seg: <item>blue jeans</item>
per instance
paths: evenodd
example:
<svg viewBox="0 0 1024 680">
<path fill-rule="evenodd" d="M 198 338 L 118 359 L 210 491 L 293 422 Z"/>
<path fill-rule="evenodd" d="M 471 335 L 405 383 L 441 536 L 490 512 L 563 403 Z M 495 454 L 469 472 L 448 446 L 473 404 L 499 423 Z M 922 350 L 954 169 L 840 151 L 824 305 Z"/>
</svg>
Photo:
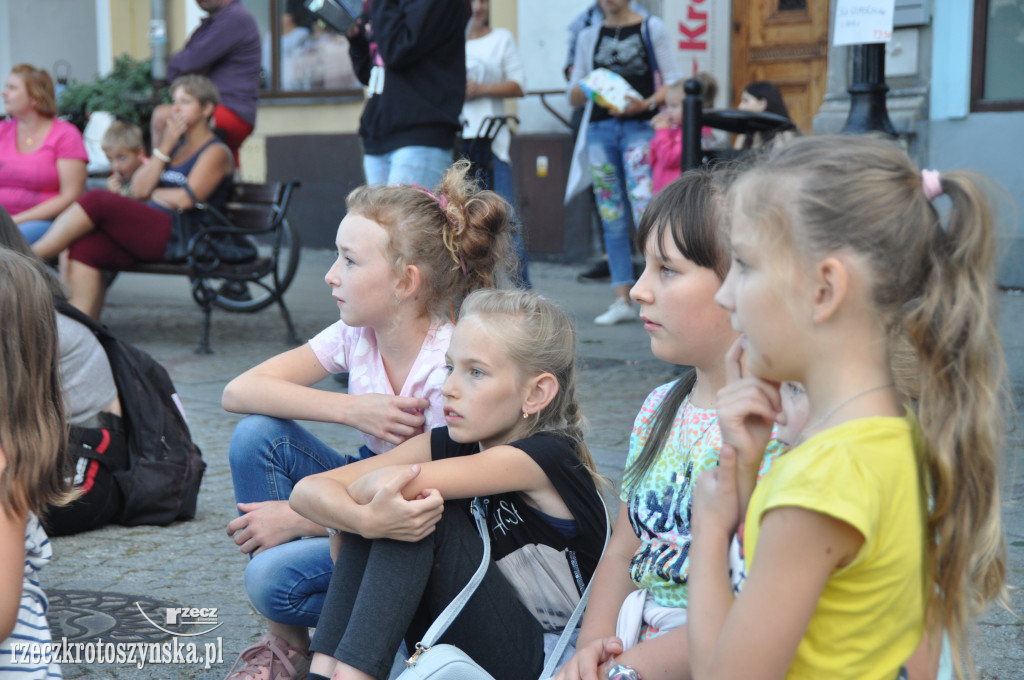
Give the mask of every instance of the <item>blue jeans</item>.
<svg viewBox="0 0 1024 680">
<path fill-rule="evenodd" d="M 507 201 L 515 211 L 516 205 L 510 165 L 495 157 L 493 163 L 494 191 Z M 529 278 L 527 253 L 522 231 L 521 223 L 516 220 L 516 227 L 513 232 L 513 243 L 517 259 L 517 271 L 513 272 L 513 277 L 519 285 L 527 289 L 533 288 Z"/>
<path fill-rule="evenodd" d="M 335 468 L 374 455 L 365 445 L 356 456 L 342 455 L 325 444 L 296 422 L 252 414 L 239 422 L 234 431 L 229 448 L 229 460 L 236 501 L 242 503 L 288 500 L 295 483 L 307 476 Z M 265 550 L 251 559 L 245 571 L 245 587 L 254 607 L 269 620 L 285 624 L 312 627 L 316 626 L 333 569 L 327 538 L 301 539 Z"/>
<path fill-rule="evenodd" d="M 409 146 L 400 148 L 382 155 L 374 155 L 364 154 L 363 163 L 367 185 L 399 185 L 416 184 L 431 191 L 438 185 L 445 170 L 452 164 L 452 149 L 445 149 L 422 146 Z"/>
<path fill-rule="evenodd" d="M 649 145 L 654 133 L 648 121 L 610 119 L 590 123 L 587 132 L 587 147 L 593 178 L 593 190 L 601 218 L 612 286 L 631 285 L 634 281 L 631 254 L 632 227 L 638 223 L 652 196 L 652 178 L 649 160 Z"/>
<path fill-rule="evenodd" d="M 39 240 L 51 226 L 52 221 L 48 220 L 33 220 L 18 225 L 21 232 L 27 242 L 31 244 Z"/>
</svg>

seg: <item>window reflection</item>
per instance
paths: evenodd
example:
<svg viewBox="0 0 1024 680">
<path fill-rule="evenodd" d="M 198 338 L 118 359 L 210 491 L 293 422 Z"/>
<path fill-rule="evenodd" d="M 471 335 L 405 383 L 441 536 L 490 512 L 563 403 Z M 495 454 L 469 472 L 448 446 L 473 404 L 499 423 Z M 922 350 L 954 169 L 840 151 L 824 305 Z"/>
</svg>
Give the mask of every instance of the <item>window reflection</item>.
<svg viewBox="0 0 1024 680">
<path fill-rule="evenodd" d="M 345 36 L 336 33 L 305 8 L 304 0 L 243 0 L 257 18 L 263 37 L 263 88 L 268 94 L 305 92 L 316 93 L 359 89 L 360 85 L 355 75 L 348 52 L 348 42 Z M 277 40 L 277 62 L 274 64 L 274 51 L 270 46 Z M 278 19 L 271 26 L 270 18 L 276 10 Z"/>
<path fill-rule="evenodd" d="M 990 0 L 985 53 L 984 93 L 983 98 L 987 100 L 1011 100 L 1024 99 L 1024 81 L 1021 77 L 1021 67 L 1024 62 L 1024 9 L 1021 2 L 1010 0 L 997 1 Z"/>
</svg>

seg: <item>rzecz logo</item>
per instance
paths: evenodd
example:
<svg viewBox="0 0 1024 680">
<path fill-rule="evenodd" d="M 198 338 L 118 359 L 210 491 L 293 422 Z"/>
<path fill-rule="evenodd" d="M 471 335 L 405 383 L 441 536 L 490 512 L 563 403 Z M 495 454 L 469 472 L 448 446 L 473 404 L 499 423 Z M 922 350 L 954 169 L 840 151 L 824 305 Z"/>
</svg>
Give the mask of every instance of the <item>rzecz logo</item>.
<svg viewBox="0 0 1024 680">
<path fill-rule="evenodd" d="M 188 637 L 206 634 L 218 628 L 224 622 L 218 622 L 217 608 L 195 608 L 183 607 L 165 608 L 164 626 L 196 626 L 202 628 L 196 632 L 182 632 L 169 630 L 152 619 L 142 608 L 137 601 L 136 606 L 147 621 L 159 630 L 175 636 Z"/>
</svg>

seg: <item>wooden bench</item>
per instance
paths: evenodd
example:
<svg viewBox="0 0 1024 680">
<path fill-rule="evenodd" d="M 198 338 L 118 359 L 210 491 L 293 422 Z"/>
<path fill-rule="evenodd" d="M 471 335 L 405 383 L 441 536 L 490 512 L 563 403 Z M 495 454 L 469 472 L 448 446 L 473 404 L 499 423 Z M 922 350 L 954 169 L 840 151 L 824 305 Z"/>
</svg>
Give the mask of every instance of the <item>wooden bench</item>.
<svg viewBox="0 0 1024 680">
<path fill-rule="evenodd" d="M 228 227 L 220 226 L 202 229 L 190 241 L 188 259 L 180 263 L 140 263 L 125 271 L 152 274 L 187 276 L 191 283 L 192 296 L 203 313 L 201 341 L 195 352 L 202 354 L 211 353 L 209 339 L 212 308 L 216 307 L 233 312 L 257 312 L 277 302 L 287 328 L 288 343 L 301 344 L 283 297 L 297 270 L 301 253 L 299 234 L 285 218 L 294 190 L 299 187 L 299 181 L 265 183 L 263 184 L 237 183 L 223 213 L 230 223 Z M 254 259 L 240 263 L 229 263 L 194 257 L 205 240 L 229 231 L 247 236 L 257 245 L 258 253 Z"/>
</svg>

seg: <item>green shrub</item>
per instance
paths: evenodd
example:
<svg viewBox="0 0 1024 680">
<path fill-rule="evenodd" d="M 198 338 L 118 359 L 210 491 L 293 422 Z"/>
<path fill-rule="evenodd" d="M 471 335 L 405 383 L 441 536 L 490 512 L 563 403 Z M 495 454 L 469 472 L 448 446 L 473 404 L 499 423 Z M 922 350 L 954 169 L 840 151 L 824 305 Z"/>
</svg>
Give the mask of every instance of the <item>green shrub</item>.
<svg viewBox="0 0 1024 680">
<path fill-rule="evenodd" d="M 60 116 L 65 118 L 83 130 L 90 114 L 96 111 L 108 111 L 118 119 L 137 124 L 148 132 L 149 120 L 156 105 L 170 100 L 165 87 L 155 92 L 151 80 L 151 62 L 147 60 L 138 61 L 125 54 L 116 58 L 114 67 L 111 73 L 91 83 L 82 83 L 75 81 L 67 85 L 58 100 L 58 111 Z"/>
</svg>

